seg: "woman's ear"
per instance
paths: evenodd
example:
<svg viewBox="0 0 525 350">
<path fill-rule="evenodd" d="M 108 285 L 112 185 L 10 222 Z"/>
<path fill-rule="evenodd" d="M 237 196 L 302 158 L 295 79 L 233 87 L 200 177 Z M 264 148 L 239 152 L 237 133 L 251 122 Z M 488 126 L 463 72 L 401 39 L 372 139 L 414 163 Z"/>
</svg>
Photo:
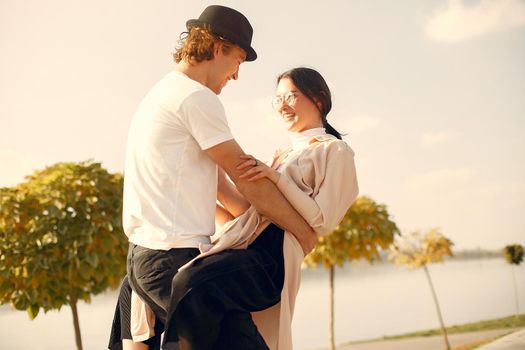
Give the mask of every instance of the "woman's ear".
<svg viewBox="0 0 525 350">
<path fill-rule="evenodd" d="M 322 102 L 318 99 L 320 98 L 314 97 L 314 102 L 318 108 L 320 112 L 322 109 Z"/>
<path fill-rule="evenodd" d="M 322 111 L 323 105 L 323 104 L 320 98 L 318 97 L 314 97 L 314 101 L 319 110 Z M 327 92 L 323 90 L 321 90 L 320 89 L 319 94 L 322 98 L 326 98 L 327 94 Z"/>
</svg>

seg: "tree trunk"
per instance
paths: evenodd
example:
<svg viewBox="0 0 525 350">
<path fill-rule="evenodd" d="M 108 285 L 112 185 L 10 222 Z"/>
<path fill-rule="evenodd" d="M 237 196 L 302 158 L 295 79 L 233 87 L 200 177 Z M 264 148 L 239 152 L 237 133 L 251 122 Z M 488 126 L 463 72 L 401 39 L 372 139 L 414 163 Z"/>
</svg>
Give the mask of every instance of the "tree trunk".
<svg viewBox="0 0 525 350">
<path fill-rule="evenodd" d="M 514 291 L 515 299 L 516 312 L 515 319 L 516 323 L 518 322 L 519 318 L 519 306 L 518 293 L 516 280 L 515 273 L 515 269 L 514 265 L 511 265 L 512 269 L 512 274 Z"/>
<path fill-rule="evenodd" d="M 335 267 L 331 265 L 329 272 L 329 281 L 330 285 L 329 292 L 330 303 L 329 308 L 330 308 L 329 315 L 329 349 L 331 350 L 335 350 L 334 329 L 334 273 Z"/>
<path fill-rule="evenodd" d="M 426 274 L 430 287 L 433 297 L 435 304 L 442 331 L 444 338 L 446 349 L 449 350 L 451 349 L 447 334 L 447 332 L 444 324 L 439 305 L 437 296 L 435 292 L 433 284 L 431 279 L 430 274 L 426 265 L 423 265 L 424 270 Z"/>
<path fill-rule="evenodd" d="M 75 334 L 75 338 L 77 349 L 78 350 L 82 350 L 82 343 L 80 330 L 78 314 L 77 307 L 77 299 L 72 297 L 70 294 L 69 299 L 69 303 L 72 311 Z"/>
</svg>

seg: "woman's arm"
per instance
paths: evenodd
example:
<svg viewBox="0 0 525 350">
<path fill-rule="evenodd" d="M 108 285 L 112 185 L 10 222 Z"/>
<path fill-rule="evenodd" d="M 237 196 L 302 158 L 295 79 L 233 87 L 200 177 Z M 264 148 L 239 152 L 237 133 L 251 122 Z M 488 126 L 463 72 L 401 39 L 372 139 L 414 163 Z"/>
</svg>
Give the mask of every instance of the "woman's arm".
<svg viewBox="0 0 525 350">
<path fill-rule="evenodd" d="M 276 171 L 260 163 L 245 172 L 242 176 L 249 177 L 249 181 L 262 177 L 267 177 L 273 181 L 291 204 L 315 231 L 320 235 L 327 235 L 340 221 L 357 196 L 358 190 L 353 151 L 343 142 L 331 142 L 319 145 L 311 152 L 304 152 L 299 161 L 298 167 L 293 170 L 293 178 L 283 174 L 276 176 Z M 307 185 L 311 187 L 311 197 L 293 181 L 302 181 L 306 183 L 305 178 L 313 178 L 314 183 Z M 303 169 L 311 169 L 315 174 L 302 174 Z M 317 192 L 312 193 L 317 186 Z"/>
<path fill-rule="evenodd" d="M 234 184 L 230 181 L 226 173 L 223 169 L 219 167 L 218 170 L 218 185 L 217 198 L 220 203 L 225 211 L 233 217 L 231 218 L 237 217 L 246 211 L 250 206 L 250 204 L 242 195 L 236 188 Z"/>
<path fill-rule="evenodd" d="M 215 218 L 215 222 L 220 225 L 222 226 L 223 225 L 227 222 L 232 220 L 235 218 L 232 214 L 219 204 L 217 204 L 216 207 Z"/>
</svg>

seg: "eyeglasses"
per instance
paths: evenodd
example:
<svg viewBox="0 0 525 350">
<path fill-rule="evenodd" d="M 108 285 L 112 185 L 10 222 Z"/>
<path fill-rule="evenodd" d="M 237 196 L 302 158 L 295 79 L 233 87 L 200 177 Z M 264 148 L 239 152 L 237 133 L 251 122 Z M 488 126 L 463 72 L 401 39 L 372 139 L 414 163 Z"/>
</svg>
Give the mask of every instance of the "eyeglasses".
<svg viewBox="0 0 525 350">
<path fill-rule="evenodd" d="M 294 104 L 297 98 L 297 96 L 295 92 L 287 92 L 286 94 L 280 95 L 275 96 L 272 101 L 272 106 L 274 110 L 278 111 L 282 105 L 284 103 L 285 103 L 290 106 Z"/>
</svg>

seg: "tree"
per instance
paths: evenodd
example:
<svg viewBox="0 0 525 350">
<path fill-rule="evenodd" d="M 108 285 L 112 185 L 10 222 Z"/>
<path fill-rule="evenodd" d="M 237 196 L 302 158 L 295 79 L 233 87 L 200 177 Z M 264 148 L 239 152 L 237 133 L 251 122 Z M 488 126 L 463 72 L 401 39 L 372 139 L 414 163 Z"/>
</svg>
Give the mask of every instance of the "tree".
<svg viewBox="0 0 525 350">
<path fill-rule="evenodd" d="M 305 264 L 311 267 L 323 264 L 329 271 L 330 299 L 329 334 L 330 350 L 335 349 L 334 330 L 334 283 L 335 265 L 342 267 L 344 262 L 364 258 L 369 261 L 373 261 L 379 258 L 380 249 L 386 249 L 393 241 L 394 237 L 399 231 L 394 221 L 392 221 L 384 204 L 379 204 L 365 196 L 360 196 L 348 210 L 341 222 L 329 235 L 320 238 L 315 248 L 305 259 Z"/>
<path fill-rule="evenodd" d="M 82 349 L 77 304 L 78 300 L 90 301 L 91 295 L 99 294 L 109 287 L 116 288 L 125 273 L 127 242 L 121 228 L 122 188 L 122 175 L 110 174 L 97 163 L 88 161 L 77 163 L 58 163 L 27 177 L 25 182 L 13 188 L 0 188 L 0 304 L 9 303 L 18 310 L 26 310 L 32 320 L 41 310 L 59 309 L 64 305 L 69 305 L 72 311 L 77 349 Z"/>
<path fill-rule="evenodd" d="M 524 250 L 522 245 L 516 244 L 511 245 L 507 245 L 504 249 L 504 256 L 506 261 L 511 265 L 512 269 L 512 273 L 513 283 L 515 295 L 516 317 L 517 322 L 519 318 L 519 306 L 517 285 L 516 281 L 514 265 L 519 266 L 523 260 L 524 254 Z"/>
<path fill-rule="evenodd" d="M 450 346 L 445 326 L 443 320 L 438 300 L 427 265 L 430 263 L 442 262 L 445 256 L 452 256 L 451 248 L 453 244 L 451 240 L 442 235 L 437 229 L 432 229 L 422 237 L 419 232 L 415 232 L 408 236 L 398 240 L 391 246 L 391 252 L 388 258 L 398 265 L 405 265 L 411 269 L 416 268 L 423 267 L 431 290 L 445 342 L 446 349 L 450 350 Z"/>
</svg>

